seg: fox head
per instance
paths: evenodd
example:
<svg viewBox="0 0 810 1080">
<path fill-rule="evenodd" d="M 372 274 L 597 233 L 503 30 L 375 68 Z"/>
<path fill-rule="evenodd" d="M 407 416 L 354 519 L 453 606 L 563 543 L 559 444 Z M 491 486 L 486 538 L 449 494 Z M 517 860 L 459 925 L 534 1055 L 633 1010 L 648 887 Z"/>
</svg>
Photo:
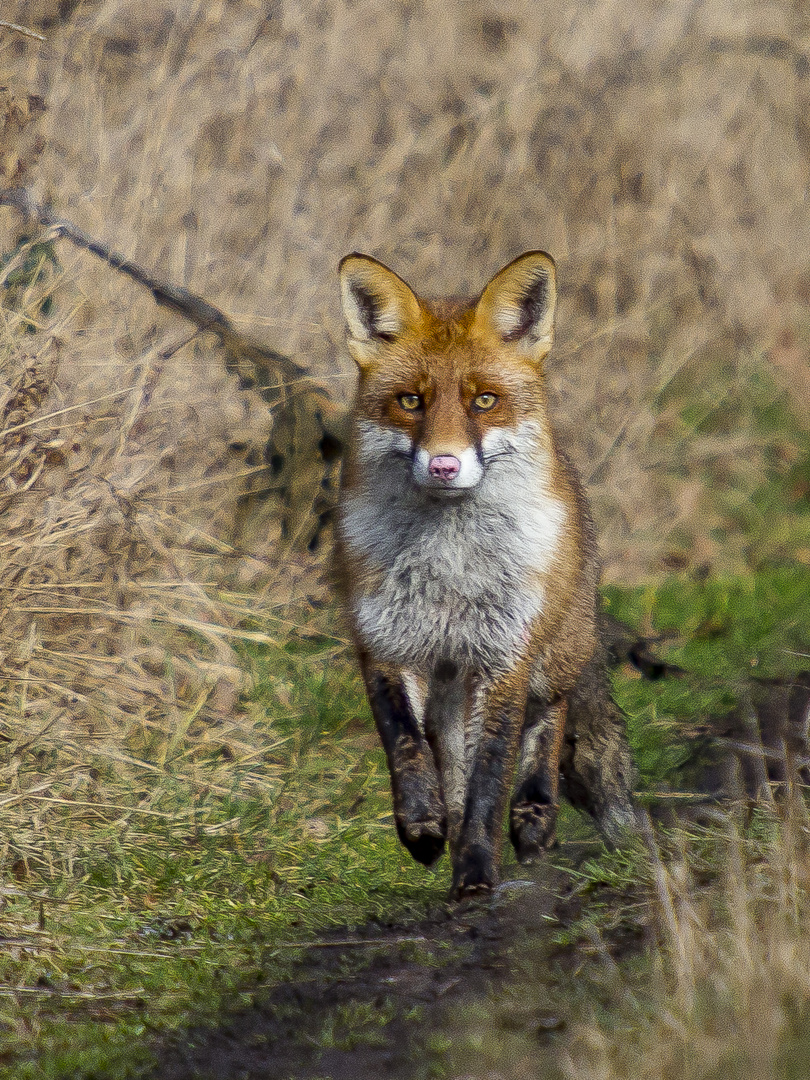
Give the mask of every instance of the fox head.
<svg viewBox="0 0 810 1080">
<path fill-rule="evenodd" d="M 530 434 L 534 446 L 546 438 L 543 362 L 552 345 L 556 296 L 555 262 L 545 252 L 533 251 L 521 255 L 495 275 L 476 301 L 424 301 L 394 272 L 367 255 L 349 254 L 340 263 L 341 297 L 348 330 L 348 348 L 360 371 L 356 416 L 370 462 L 388 454 L 409 461 L 412 483 L 434 498 L 453 498 L 475 490 L 482 481 L 491 463 L 515 453 L 522 434 Z"/>
</svg>

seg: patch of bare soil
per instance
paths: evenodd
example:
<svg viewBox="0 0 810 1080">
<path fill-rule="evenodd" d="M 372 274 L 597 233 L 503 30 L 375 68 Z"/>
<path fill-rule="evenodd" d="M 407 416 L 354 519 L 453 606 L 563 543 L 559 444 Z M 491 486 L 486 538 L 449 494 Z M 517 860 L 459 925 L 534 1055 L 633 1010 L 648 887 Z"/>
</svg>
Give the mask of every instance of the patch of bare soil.
<svg viewBox="0 0 810 1080">
<path fill-rule="evenodd" d="M 535 992 L 522 1002 L 511 1001 L 500 1022 L 513 1031 L 521 1029 L 541 1057 L 553 1033 L 565 1027 L 565 1017 L 549 1009 L 541 985 L 566 963 L 566 955 L 551 940 L 579 914 L 579 902 L 567 873 L 545 864 L 533 874 L 502 884 L 490 902 L 437 911 L 426 919 L 402 925 L 370 924 L 357 930 L 331 932 L 308 946 L 284 983 L 268 991 L 254 990 L 252 1005 L 224 1018 L 221 1026 L 187 1030 L 160 1048 L 161 1066 L 150 1074 L 152 1080 L 237 1080 L 356 1080 L 374 1077 L 408 1080 L 435 1077 L 450 1032 L 464 1016 L 485 1007 L 491 1025 L 493 1008 L 525 970 L 527 956 L 536 961 Z M 631 938 L 614 944 L 621 953 L 638 945 Z"/>
</svg>

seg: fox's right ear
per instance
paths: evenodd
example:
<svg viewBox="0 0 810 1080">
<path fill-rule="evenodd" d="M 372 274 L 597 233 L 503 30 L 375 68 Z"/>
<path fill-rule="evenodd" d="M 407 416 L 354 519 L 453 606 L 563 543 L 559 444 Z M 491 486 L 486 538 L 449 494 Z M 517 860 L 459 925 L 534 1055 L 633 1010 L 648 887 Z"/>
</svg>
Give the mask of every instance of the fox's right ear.
<svg viewBox="0 0 810 1080">
<path fill-rule="evenodd" d="M 353 253 L 343 258 L 339 266 L 342 306 L 349 333 L 348 344 L 352 356 L 360 368 L 368 367 L 386 346 L 396 340 L 405 328 L 417 322 L 422 314 L 417 297 L 405 282 L 385 266 L 369 256 Z"/>
</svg>

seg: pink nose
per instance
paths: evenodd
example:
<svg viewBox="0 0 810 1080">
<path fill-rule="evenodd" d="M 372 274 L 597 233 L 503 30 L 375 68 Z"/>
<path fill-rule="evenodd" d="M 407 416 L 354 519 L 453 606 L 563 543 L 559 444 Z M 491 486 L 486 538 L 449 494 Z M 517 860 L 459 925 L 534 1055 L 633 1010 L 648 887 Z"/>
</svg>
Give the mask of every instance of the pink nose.
<svg viewBox="0 0 810 1080">
<path fill-rule="evenodd" d="M 459 459 L 454 456 L 448 455 L 440 455 L 432 458 L 429 463 L 428 469 L 429 475 L 433 478 L 445 481 L 453 480 L 461 470 L 461 463 Z"/>
</svg>

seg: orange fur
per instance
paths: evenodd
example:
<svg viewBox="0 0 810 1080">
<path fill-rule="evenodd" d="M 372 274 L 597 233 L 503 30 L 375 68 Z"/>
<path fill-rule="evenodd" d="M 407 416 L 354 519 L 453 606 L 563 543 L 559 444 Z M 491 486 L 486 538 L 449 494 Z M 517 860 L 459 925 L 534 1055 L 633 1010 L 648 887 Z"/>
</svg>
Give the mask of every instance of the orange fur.
<svg viewBox="0 0 810 1080">
<path fill-rule="evenodd" d="M 567 711 L 563 700 L 595 653 L 598 562 L 589 511 L 579 479 L 560 448 L 548 412 L 542 367 L 553 341 L 556 282 L 554 262 L 542 252 L 528 252 L 495 275 L 477 301 L 424 301 L 392 272 L 368 256 L 350 255 L 341 264 L 341 286 L 351 352 L 360 374 L 339 510 L 337 553 L 339 579 L 374 713 L 391 767 L 398 831 L 417 859 L 430 863 L 450 835 L 456 896 L 490 888 L 497 879 L 502 815 L 522 738 L 523 754 L 519 772 L 527 797 L 511 814 L 519 853 L 527 857 L 553 840 L 559 760 Z M 424 712 L 406 691 L 410 679 L 424 687 Z M 529 843 L 528 818 L 537 823 Z"/>
</svg>

